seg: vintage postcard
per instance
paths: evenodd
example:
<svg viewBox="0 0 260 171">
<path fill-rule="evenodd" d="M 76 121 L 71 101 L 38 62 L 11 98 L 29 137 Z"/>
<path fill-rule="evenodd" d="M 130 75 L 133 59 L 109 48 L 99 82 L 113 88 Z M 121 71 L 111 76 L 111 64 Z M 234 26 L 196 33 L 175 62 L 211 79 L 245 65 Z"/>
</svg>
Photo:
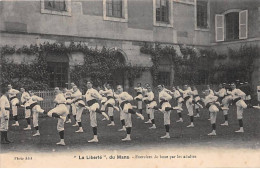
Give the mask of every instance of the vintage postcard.
<svg viewBox="0 0 260 171">
<path fill-rule="evenodd" d="M 219 168 L 226 167 L 245 168 L 260 167 L 260 0 L 255 0 L 0 0 L 0 117 L 1 123 L 0 168 L 183 168 Z"/>
</svg>

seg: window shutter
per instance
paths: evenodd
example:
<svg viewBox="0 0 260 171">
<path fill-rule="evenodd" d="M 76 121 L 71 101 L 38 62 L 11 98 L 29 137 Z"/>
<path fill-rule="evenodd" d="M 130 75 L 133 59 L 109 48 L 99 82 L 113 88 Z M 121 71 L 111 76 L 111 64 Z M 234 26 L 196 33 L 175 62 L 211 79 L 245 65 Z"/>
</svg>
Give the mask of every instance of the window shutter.
<svg viewBox="0 0 260 171">
<path fill-rule="evenodd" d="M 224 15 L 222 15 L 216 14 L 215 17 L 215 30 L 216 40 L 217 42 L 222 41 L 224 41 Z"/>
<path fill-rule="evenodd" d="M 244 10 L 240 12 L 239 13 L 239 39 L 247 39 L 248 27 L 248 10 Z"/>
</svg>

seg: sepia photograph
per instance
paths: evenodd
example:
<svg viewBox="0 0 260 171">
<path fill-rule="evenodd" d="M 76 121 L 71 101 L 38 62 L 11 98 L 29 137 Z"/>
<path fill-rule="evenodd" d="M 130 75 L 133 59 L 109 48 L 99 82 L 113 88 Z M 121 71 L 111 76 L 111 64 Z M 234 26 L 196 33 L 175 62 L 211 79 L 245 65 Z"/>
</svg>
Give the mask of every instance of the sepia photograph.
<svg viewBox="0 0 260 171">
<path fill-rule="evenodd" d="M 260 0 L 0 0 L 0 117 L 1 123 L 0 168 L 211 168 L 260 168 Z"/>
</svg>

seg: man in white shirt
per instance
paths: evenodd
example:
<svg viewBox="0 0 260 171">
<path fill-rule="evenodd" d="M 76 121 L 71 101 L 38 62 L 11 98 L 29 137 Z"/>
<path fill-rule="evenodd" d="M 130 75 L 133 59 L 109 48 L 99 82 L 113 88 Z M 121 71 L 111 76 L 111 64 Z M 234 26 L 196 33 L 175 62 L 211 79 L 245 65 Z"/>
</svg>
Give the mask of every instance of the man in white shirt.
<svg viewBox="0 0 260 171">
<path fill-rule="evenodd" d="M 76 131 L 74 132 L 79 133 L 80 133 L 84 132 L 82 127 L 81 116 L 82 118 L 82 113 L 84 109 L 85 105 L 85 102 L 83 100 L 83 96 L 81 92 L 75 84 L 73 87 L 73 92 L 71 96 L 72 98 L 72 104 L 74 104 L 76 108 L 76 117 L 73 117 L 76 119 L 76 123 L 72 126 L 79 126 L 79 129 Z"/>
<path fill-rule="evenodd" d="M 232 99 L 232 96 L 227 93 L 227 89 L 225 88 L 225 84 L 223 83 L 224 84 L 219 84 L 219 91 L 215 92 L 217 91 L 213 92 L 218 96 L 218 101 L 222 104 L 223 108 L 222 107 L 223 111 L 224 119 L 225 120 L 224 123 L 221 124 L 221 126 L 226 126 L 230 125 L 228 123 L 228 118 L 229 104 Z"/>
<path fill-rule="evenodd" d="M 159 97 L 160 109 L 159 109 L 164 115 L 164 124 L 166 132 L 166 135 L 161 137 L 162 138 L 170 138 L 169 132 L 170 128 L 170 116 L 171 110 L 166 110 L 169 108 L 171 108 L 171 106 L 169 102 L 172 98 L 171 95 L 170 95 L 165 91 L 163 86 L 162 85 L 158 85 Z"/>
<path fill-rule="evenodd" d="M 196 86 L 192 86 L 192 93 L 191 91 L 193 98 L 193 102 L 195 106 L 195 110 L 196 114 L 194 117 L 200 117 L 200 108 L 204 108 L 203 107 L 200 103 L 201 103 L 201 100 L 197 89 Z"/>
<path fill-rule="evenodd" d="M 183 90 L 178 87 L 177 87 L 178 89 L 183 95 L 184 102 L 186 103 L 186 106 L 188 110 L 188 114 L 190 117 L 190 123 L 191 121 L 190 125 L 186 126 L 189 127 L 194 127 L 194 118 L 193 113 L 194 115 L 193 110 L 193 102 L 192 93 L 190 88 L 188 88 L 188 85 L 184 85 L 184 90 Z"/>
<path fill-rule="evenodd" d="M 177 113 L 179 117 L 179 120 L 175 121 L 178 122 L 183 122 L 182 113 L 183 109 L 182 111 L 182 105 L 184 101 L 184 100 L 181 95 L 179 91 L 180 90 L 177 90 L 173 85 L 172 90 L 172 91 L 165 89 L 169 94 L 173 96 L 173 97 L 177 102 L 177 107 L 181 108 L 177 110 Z"/>
<path fill-rule="evenodd" d="M 33 91 L 29 91 L 30 96 L 31 96 L 29 100 L 27 106 L 26 104 L 26 109 L 30 109 L 33 117 L 33 125 L 36 131 L 36 133 L 32 136 L 40 136 L 39 127 L 38 120 L 39 122 L 39 113 L 45 113 L 45 112 L 40 106 L 38 102 L 43 101 L 43 98 L 40 97 L 35 95 Z"/>
<path fill-rule="evenodd" d="M 94 137 L 92 138 L 94 139 L 87 141 L 90 142 L 98 142 L 97 129 L 97 122 L 96 113 L 102 113 L 99 108 L 100 106 L 98 102 L 98 100 L 101 100 L 102 98 L 102 97 L 98 92 L 98 91 L 93 88 L 93 85 L 91 81 L 88 81 L 87 84 L 88 91 L 87 89 L 85 96 L 88 107 L 85 108 L 88 109 L 90 113 L 90 125 L 92 128 Z"/>
<path fill-rule="evenodd" d="M 117 89 L 118 94 L 115 94 L 115 96 L 119 103 L 120 109 L 120 115 L 123 115 L 119 117 L 121 118 L 119 119 L 124 118 L 125 122 L 125 126 L 127 134 L 126 138 L 122 139 L 122 141 L 131 141 L 131 136 L 130 138 L 132 125 L 131 115 L 134 114 L 141 118 L 143 121 L 144 119 L 143 115 L 134 111 L 132 106 L 129 102 L 133 100 L 133 97 L 126 92 L 123 91 L 123 88 L 120 84 L 119 86 L 118 84 Z"/>
<path fill-rule="evenodd" d="M 102 96 L 101 103 L 101 109 L 100 110 L 102 114 L 104 117 L 102 120 L 105 121 L 105 120 L 109 120 L 109 116 L 107 115 L 105 111 L 106 107 L 106 105 L 105 104 L 108 99 L 107 100 L 107 96 L 104 92 L 103 94 L 103 91 L 99 85 L 97 88 L 98 93 Z"/>
<path fill-rule="evenodd" d="M 24 88 L 20 88 L 20 92 L 22 93 L 21 98 L 21 103 L 22 105 L 20 106 L 25 107 L 24 111 L 25 113 L 25 118 L 27 122 L 27 127 L 23 129 L 26 130 L 31 130 L 31 121 L 30 119 L 31 115 L 31 110 L 29 109 L 25 109 L 27 108 L 24 106 L 28 105 L 28 102 L 30 98 L 30 96 L 28 92 L 26 92 Z"/>
<path fill-rule="evenodd" d="M 72 115 L 75 121 L 75 125 L 72 126 L 78 126 L 77 120 L 76 119 L 76 115 L 77 111 L 75 103 L 71 102 L 73 101 L 73 98 L 71 94 L 71 99 L 68 99 L 69 103 L 70 101 L 71 107 Z M 71 85 L 71 89 L 68 90 L 73 94 L 77 91 L 74 91 L 75 87 L 74 89 L 72 88 L 76 86 L 77 87 L 75 83 L 72 82 Z"/>
<path fill-rule="evenodd" d="M 203 99 L 204 103 L 206 107 L 209 111 L 210 115 L 210 119 L 212 127 L 212 132 L 207 135 L 214 136 L 216 135 L 216 120 L 217 114 L 219 111 L 218 106 L 217 108 L 216 104 L 218 97 L 211 94 L 209 90 L 206 90 L 205 93 L 205 99 Z"/>
<path fill-rule="evenodd" d="M 71 102 L 72 96 L 71 98 L 72 93 L 73 92 L 67 89 L 68 88 L 63 88 L 63 94 L 66 100 L 66 106 L 69 112 L 69 114 L 67 116 L 68 120 L 64 123 L 71 123 L 71 112 L 70 114 L 71 110 Z"/>
<path fill-rule="evenodd" d="M 115 108 L 118 112 L 119 110 L 119 108 L 115 106 L 114 92 L 111 86 L 111 84 L 106 84 L 104 88 L 106 89 L 101 92 L 106 95 L 107 99 L 107 100 L 104 105 L 104 106 L 108 108 L 108 115 L 110 119 L 111 123 L 107 125 L 110 126 L 115 126 L 114 119 L 114 110 Z"/>
<path fill-rule="evenodd" d="M 60 142 L 59 142 L 55 144 L 60 145 L 64 146 L 65 145 L 64 138 L 64 124 L 67 116 L 69 112 L 66 106 L 66 99 L 63 94 L 63 92 L 62 94 L 57 86 L 55 89 L 55 96 L 56 94 L 54 101 L 56 107 L 49 111 L 47 115 L 50 117 L 53 117 L 58 118 L 57 129 L 59 133 L 60 138 Z"/>
<path fill-rule="evenodd" d="M 9 100 L 11 104 L 12 112 L 13 118 L 14 116 L 15 123 L 11 125 L 14 126 L 19 126 L 17 112 L 17 106 L 19 106 L 19 101 L 17 97 L 17 94 L 20 93 L 18 90 L 12 88 L 12 85 L 9 84 L 8 86 L 8 90 Z"/>
<path fill-rule="evenodd" d="M 1 134 L 1 144 L 8 144 L 12 142 L 8 140 L 7 132 L 8 130 L 10 109 L 10 104 L 8 98 L 8 92 L 7 88 L 3 87 L 2 86 L 1 93 L 2 95 L 0 99 L 0 116 L 1 124 L 0 128 Z"/>
<path fill-rule="evenodd" d="M 147 97 L 144 97 L 143 100 L 144 102 L 145 100 L 148 107 L 148 113 L 146 114 L 149 114 L 149 119 L 151 119 L 144 123 L 152 123 L 152 127 L 148 128 L 151 129 L 156 129 L 155 121 L 154 116 L 154 107 L 158 105 L 157 104 L 154 98 L 154 92 L 153 94 L 152 89 L 149 85 L 147 88 Z"/>
<path fill-rule="evenodd" d="M 142 102 L 143 94 L 142 96 L 143 89 L 140 82 L 139 84 L 138 82 L 137 87 L 134 88 L 134 89 L 136 92 L 136 97 L 134 97 L 134 100 L 138 101 L 137 102 L 137 106 L 138 112 L 142 114 L 143 104 L 142 106 Z"/>
<path fill-rule="evenodd" d="M 151 123 L 150 113 L 149 109 L 150 111 L 149 106 L 150 105 L 146 103 L 147 101 L 146 100 L 144 101 L 145 103 L 145 107 L 148 119 L 149 120 L 144 123 Z M 151 87 L 149 83 L 146 83 L 144 88 L 142 88 L 142 95 L 143 97 L 147 97 L 148 95 L 147 96 L 148 91 L 148 87 Z"/>
<path fill-rule="evenodd" d="M 234 104 L 237 106 L 237 118 L 239 122 L 240 129 L 238 131 L 234 131 L 238 133 L 242 133 L 244 132 L 243 125 L 243 110 L 247 108 L 247 106 L 243 99 L 245 99 L 246 95 L 244 92 L 239 89 L 237 89 L 235 83 L 232 83 L 231 86 L 232 91 L 230 92 L 229 90 L 227 93 L 232 95 L 233 103 Z"/>
</svg>

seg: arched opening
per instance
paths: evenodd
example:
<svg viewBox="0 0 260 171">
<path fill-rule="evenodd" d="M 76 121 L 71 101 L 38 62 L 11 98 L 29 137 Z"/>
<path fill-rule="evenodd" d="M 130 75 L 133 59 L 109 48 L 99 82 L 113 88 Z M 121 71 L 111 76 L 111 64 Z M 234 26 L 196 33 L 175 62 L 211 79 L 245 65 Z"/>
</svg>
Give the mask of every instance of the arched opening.
<svg viewBox="0 0 260 171">
<path fill-rule="evenodd" d="M 121 85 L 124 87 L 125 87 L 126 79 L 125 81 L 126 77 L 126 72 L 124 67 L 123 67 L 116 69 L 112 71 L 112 74 L 110 79 L 109 80 L 110 83 L 115 87 L 115 86 L 120 84 Z M 125 57 L 122 52 L 118 51 L 115 55 L 116 55 L 116 59 L 119 61 L 116 61 L 123 65 L 124 66 L 126 65 L 126 61 Z"/>
<path fill-rule="evenodd" d="M 65 53 L 47 53 L 46 56 L 47 64 L 47 68 L 49 84 L 50 88 L 59 87 L 66 87 L 66 83 L 68 82 L 69 64 L 69 59 L 67 54 Z"/>
<path fill-rule="evenodd" d="M 158 82 L 160 84 L 162 84 L 166 86 L 170 86 L 173 81 L 174 71 L 173 64 L 171 58 L 167 56 L 166 56 L 163 58 L 159 59 L 159 65 Z"/>
</svg>

